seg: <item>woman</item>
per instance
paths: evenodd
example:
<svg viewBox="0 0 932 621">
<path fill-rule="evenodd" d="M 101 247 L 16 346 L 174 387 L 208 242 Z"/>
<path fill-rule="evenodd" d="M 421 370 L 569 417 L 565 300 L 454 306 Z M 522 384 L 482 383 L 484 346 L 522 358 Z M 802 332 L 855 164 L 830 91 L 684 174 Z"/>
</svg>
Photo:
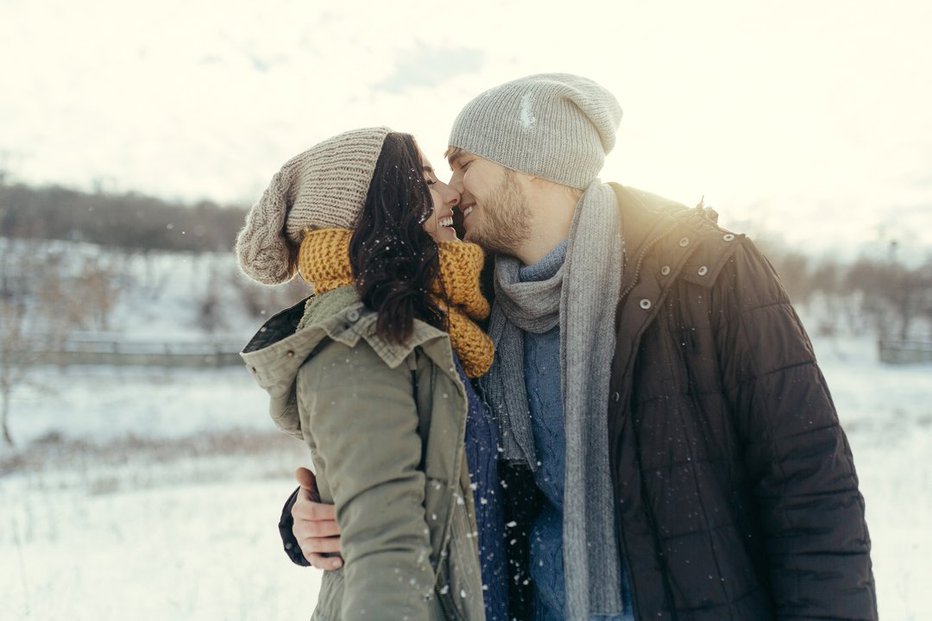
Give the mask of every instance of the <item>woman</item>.
<svg viewBox="0 0 932 621">
<path fill-rule="evenodd" d="M 343 133 L 312 148 L 286 163 L 249 214 L 236 245 L 242 270 L 266 285 L 285 282 L 297 271 L 313 288 L 316 296 L 268 321 L 244 350 L 243 357 L 258 382 L 271 396 L 271 416 L 282 429 L 304 439 L 310 448 L 322 501 L 335 503 L 345 565 L 341 571 L 324 573 L 314 619 L 505 619 L 507 606 L 501 514 L 495 495 L 495 430 L 468 380 L 487 372 L 494 354 L 491 342 L 474 321 L 486 318 L 490 307 L 477 286 L 484 258 L 478 246 L 457 241 L 452 214 L 459 195 L 436 178 L 411 136 L 376 127 Z"/>
</svg>

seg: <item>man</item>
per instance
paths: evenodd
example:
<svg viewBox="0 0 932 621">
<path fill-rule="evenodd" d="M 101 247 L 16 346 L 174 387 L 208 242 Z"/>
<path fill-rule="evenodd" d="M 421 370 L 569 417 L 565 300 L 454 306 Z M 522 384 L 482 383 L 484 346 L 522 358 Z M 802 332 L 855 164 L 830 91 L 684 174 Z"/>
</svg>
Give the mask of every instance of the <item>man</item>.
<svg viewBox="0 0 932 621">
<path fill-rule="evenodd" d="M 593 81 L 567 74 L 543 74 L 515 80 L 489 90 L 467 104 L 454 123 L 450 138 L 451 185 L 460 192 L 466 237 L 495 254 L 494 303 L 488 331 L 497 346 L 496 362 L 481 384 L 503 435 L 502 458 L 516 473 L 527 472 L 541 499 L 530 518 L 527 542 L 535 619 L 877 619 L 865 510 L 850 450 L 806 333 L 770 265 L 749 240 L 718 228 L 703 208 L 689 209 L 657 196 L 597 179 L 606 154 L 613 148 L 621 111 L 614 97 Z M 286 509 L 282 528 L 296 561 L 302 550 L 321 568 L 338 561 L 318 554 L 339 550 L 336 526 L 326 508 L 310 502 L 312 481 L 304 481 L 293 510 L 295 543 Z"/>
</svg>

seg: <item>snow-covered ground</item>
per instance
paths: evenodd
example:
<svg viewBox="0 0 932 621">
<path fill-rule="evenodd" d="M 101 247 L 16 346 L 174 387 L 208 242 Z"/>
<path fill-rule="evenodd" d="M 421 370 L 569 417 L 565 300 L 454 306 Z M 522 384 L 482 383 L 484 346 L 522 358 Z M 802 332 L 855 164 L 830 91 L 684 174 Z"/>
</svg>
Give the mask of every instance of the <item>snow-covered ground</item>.
<svg viewBox="0 0 932 621">
<path fill-rule="evenodd" d="M 306 619 L 313 608 L 319 581 L 317 570 L 297 568 L 284 559 L 276 527 L 280 505 L 292 488 L 291 472 L 307 458 L 303 445 L 274 431 L 262 393 L 243 369 L 170 371 L 75 369 L 46 371 L 41 378 L 49 387 L 19 392 L 12 421 L 21 448 L 0 453 L 0 619 Z M 881 618 L 898 621 L 932 619 L 932 597 L 925 591 L 932 575 L 932 433 L 932 365 L 889 367 L 877 364 L 873 343 L 866 338 L 816 342 L 817 351 L 855 454 L 871 530 Z"/>
<path fill-rule="evenodd" d="M 307 459 L 303 444 L 277 432 L 265 412 L 268 404 L 243 368 L 149 376 L 142 371 L 99 370 L 48 374 L 42 380 L 56 382 L 55 393 L 35 389 L 16 402 L 12 428 L 23 448 L 0 456 L 0 619 L 295 619 L 308 617 L 318 589 L 318 573 L 291 565 L 282 553 L 276 527 L 280 505 L 292 488 L 291 471 Z"/>
</svg>

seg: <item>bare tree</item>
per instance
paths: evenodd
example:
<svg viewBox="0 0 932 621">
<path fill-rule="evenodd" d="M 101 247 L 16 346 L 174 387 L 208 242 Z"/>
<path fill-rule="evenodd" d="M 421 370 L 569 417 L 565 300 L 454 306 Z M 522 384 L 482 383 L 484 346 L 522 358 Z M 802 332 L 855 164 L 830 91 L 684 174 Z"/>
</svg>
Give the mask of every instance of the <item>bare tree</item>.
<svg viewBox="0 0 932 621">
<path fill-rule="evenodd" d="M 76 298 L 80 304 L 82 317 L 75 317 L 79 322 L 81 318 L 88 318 L 94 329 L 105 331 L 110 330 L 110 319 L 119 299 L 121 276 L 121 271 L 115 259 L 108 260 L 96 255 L 84 259 L 80 272 L 76 276 L 75 282 L 77 294 Z"/>
<path fill-rule="evenodd" d="M 29 315 L 22 300 L 10 299 L 5 293 L 0 299 L 0 324 L 3 328 L 0 332 L 0 401 L 2 401 L 2 415 L 0 419 L 4 441 L 8 446 L 14 444 L 9 425 L 9 421 L 13 389 L 20 384 L 33 363 L 32 356 L 25 334 L 25 324 Z"/>
<path fill-rule="evenodd" d="M 196 301 L 197 309 L 196 323 L 206 334 L 213 334 L 228 326 L 224 316 L 224 308 L 222 302 L 220 289 L 221 283 L 217 266 L 209 266 L 206 276 L 206 282 Z"/>
<path fill-rule="evenodd" d="M 5 444 L 12 446 L 14 442 L 9 423 L 12 406 L 12 398 L 16 390 L 24 385 L 34 383 L 33 372 L 42 361 L 44 353 L 58 348 L 76 324 L 78 307 L 69 296 L 69 288 L 66 284 L 61 257 L 46 253 L 38 253 L 23 242 L 0 238 L 0 423 Z"/>
<path fill-rule="evenodd" d="M 248 316 L 257 319 L 268 318 L 281 309 L 286 308 L 296 303 L 311 294 L 311 287 L 297 276 L 287 283 L 273 287 L 265 286 L 253 282 L 237 270 L 234 270 L 229 277 L 229 281 Z"/>
<path fill-rule="evenodd" d="M 897 256 L 897 245 L 895 241 L 889 244 L 887 259 L 873 259 L 862 257 L 847 272 L 846 284 L 851 291 L 861 291 L 861 309 L 866 316 L 872 319 L 877 333 L 883 339 L 894 337 L 903 340 L 909 339 L 916 321 L 922 318 L 932 295 L 932 277 L 929 273 L 929 263 L 923 266 L 911 267 L 900 261 Z"/>
</svg>

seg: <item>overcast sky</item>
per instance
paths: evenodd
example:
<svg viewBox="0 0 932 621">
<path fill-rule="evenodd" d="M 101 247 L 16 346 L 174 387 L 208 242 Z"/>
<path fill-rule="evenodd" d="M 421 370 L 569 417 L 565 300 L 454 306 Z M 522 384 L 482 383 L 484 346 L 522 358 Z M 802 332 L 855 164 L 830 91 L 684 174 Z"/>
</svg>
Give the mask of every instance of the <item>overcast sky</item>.
<svg viewBox="0 0 932 621">
<path fill-rule="evenodd" d="M 754 233 L 774 232 L 801 246 L 847 248 L 894 239 L 924 254 L 932 247 L 932 112 L 932 1 L 647 2 L 574 0 L 560 4 L 506 0 L 462 2 L 376 2 L 148 0 L 0 0 L 0 166 L 18 180 L 135 191 L 192 201 L 203 198 L 245 204 L 253 202 L 282 162 L 316 142 L 353 126 L 385 124 L 415 134 L 436 168 L 441 169 L 448 128 L 463 102 L 496 83 L 536 72 L 569 71 L 597 79 L 616 94 L 624 110 L 618 143 L 601 176 L 694 204 L 702 195 L 721 212 L 722 224 Z"/>
</svg>

